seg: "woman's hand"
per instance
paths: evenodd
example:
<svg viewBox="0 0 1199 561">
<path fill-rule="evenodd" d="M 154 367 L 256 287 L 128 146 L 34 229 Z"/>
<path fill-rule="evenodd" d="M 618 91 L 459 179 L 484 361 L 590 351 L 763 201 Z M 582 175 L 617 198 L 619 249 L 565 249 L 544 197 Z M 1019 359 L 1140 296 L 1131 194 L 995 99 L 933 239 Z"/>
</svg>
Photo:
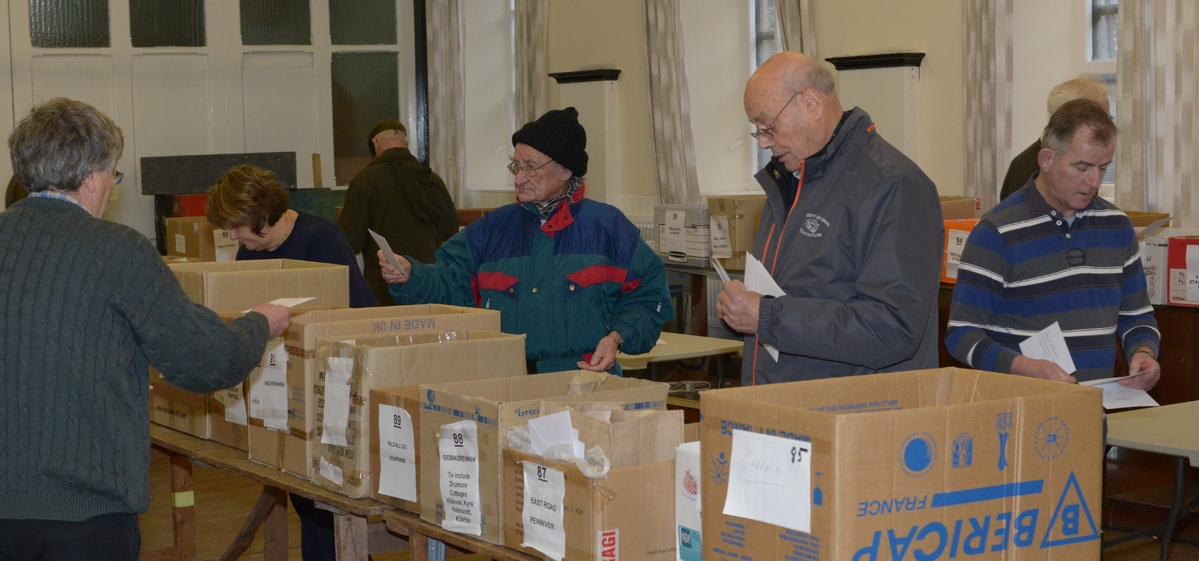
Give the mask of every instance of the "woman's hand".
<svg viewBox="0 0 1199 561">
<path fill-rule="evenodd" d="M 408 281 L 411 268 L 411 264 L 405 257 L 398 255 L 395 257 L 401 266 L 402 270 L 397 270 L 386 258 L 381 249 L 377 253 L 383 277 L 388 284 L 402 284 Z"/>
</svg>

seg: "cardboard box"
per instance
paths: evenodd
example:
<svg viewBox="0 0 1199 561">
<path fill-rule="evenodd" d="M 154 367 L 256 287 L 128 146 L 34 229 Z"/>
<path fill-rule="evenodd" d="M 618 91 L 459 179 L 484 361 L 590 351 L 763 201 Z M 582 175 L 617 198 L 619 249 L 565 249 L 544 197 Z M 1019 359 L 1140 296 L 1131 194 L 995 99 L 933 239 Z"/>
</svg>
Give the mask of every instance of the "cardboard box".
<svg viewBox="0 0 1199 561">
<path fill-rule="evenodd" d="M 317 363 L 318 375 L 313 387 L 316 425 L 309 437 L 312 442 L 312 483 L 354 498 L 368 497 L 374 488 L 371 467 L 372 442 L 369 436 L 377 418 L 367 413 L 377 412 L 369 401 L 370 390 L 375 388 L 416 385 L 436 381 L 462 382 L 502 377 L 526 377 L 525 336 L 473 330 L 381 335 L 358 338 L 352 341 L 321 339 L 318 345 Z M 335 392 L 336 363 L 340 359 L 348 359 L 349 378 L 341 387 L 344 393 Z M 348 414 L 339 423 L 335 412 L 340 403 Z"/>
<path fill-rule="evenodd" d="M 1199 237 L 1169 237 L 1167 262 L 1169 270 L 1168 304 L 1175 306 L 1199 307 Z"/>
<path fill-rule="evenodd" d="M 1149 226 L 1158 221 L 1163 219 L 1170 218 L 1171 215 L 1167 213 L 1162 213 L 1135 211 L 1124 211 L 1129 218 L 1135 228 L 1143 228 Z"/>
<path fill-rule="evenodd" d="M 702 515 L 700 493 L 700 481 L 705 473 L 701 469 L 701 448 L 698 440 L 687 440 L 688 435 L 684 432 L 685 443 L 676 447 L 674 488 L 675 502 L 676 561 L 702 561 L 703 546 L 702 541 Z"/>
<path fill-rule="evenodd" d="M 248 438 L 247 427 L 230 422 L 225 419 L 225 405 L 210 394 L 197 394 L 174 387 L 155 368 L 150 368 L 150 421 L 201 438 L 212 440 L 244 451 L 248 450 Z"/>
<path fill-rule="evenodd" d="M 702 483 L 704 560 L 756 559 L 865 560 L 911 559 L 905 554 L 919 552 L 918 558 L 940 560 L 987 554 L 992 558 L 1099 559 L 1101 546 L 1100 515 L 1103 468 L 1102 391 L 1095 388 L 978 371 L 947 368 L 709 391 L 702 394 L 702 462 L 706 470 Z M 724 513 L 739 502 L 725 500 L 740 493 L 742 498 L 765 497 L 751 513 L 756 518 L 778 513 L 791 528 Z"/>
<path fill-rule="evenodd" d="M 658 229 L 657 252 L 665 259 L 681 262 L 685 262 L 689 258 L 708 259 L 711 254 L 710 218 L 707 203 L 695 203 L 691 204 L 655 205 L 655 223 Z M 673 256 L 669 250 L 675 243 L 679 244 Z"/>
<path fill-rule="evenodd" d="M 554 558 L 537 549 L 521 546 L 527 542 L 526 524 L 535 524 L 542 528 L 561 524 L 563 541 L 556 542 L 556 547 L 562 547 L 567 560 L 628 559 L 671 561 L 675 556 L 674 502 L 672 481 L 674 476 L 674 450 L 682 441 L 682 411 L 618 411 L 611 412 L 611 423 L 571 411 L 571 423 L 588 450 L 599 446 L 612 464 L 604 478 L 589 478 L 573 463 L 548 459 L 511 449 L 505 450 L 504 475 L 505 545 L 545 559 Z M 557 470 L 564 482 L 563 500 L 540 509 L 545 515 L 536 516 L 526 511 L 526 474 L 532 471 L 536 478 L 544 470 Z M 543 478 L 553 482 L 557 473 Z M 561 521 L 554 518 L 561 511 Z M 526 515 L 538 520 L 529 522 Z"/>
<path fill-rule="evenodd" d="M 941 278 L 941 282 L 953 284 L 956 280 L 962 252 L 966 244 L 967 239 L 971 231 L 977 224 L 980 219 L 974 218 L 969 219 L 949 220 L 944 221 L 945 242 L 943 256 L 943 262 Z"/>
<path fill-rule="evenodd" d="M 406 386 L 370 390 L 370 419 L 372 420 L 370 441 L 373 447 L 370 457 L 371 489 L 370 497 L 403 510 L 419 514 L 419 467 L 421 459 L 420 442 L 420 405 L 419 386 Z M 416 494 L 416 500 L 406 500 L 380 491 L 382 465 L 385 457 L 394 463 L 408 464 L 410 458 L 413 469 L 410 475 L 405 467 L 402 477 L 397 477 L 396 486 L 405 489 L 411 488 Z M 411 432 L 411 441 L 405 438 L 401 441 L 384 441 L 380 439 L 386 416 L 380 417 L 381 407 L 399 408 L 406 412 L 407 427 L 392 418 L 392 429 Z"/>
<path fill-rule="evenodd" d="M 1176 237 L 1199 236 L 1199 229 L 1166 228 L 1140 241 L 1140 251 L 1143 269 L 1146 275 L 1147 291 L 1151 305 L 1165 305 L 1169 303 L 1168 298 L 1169 276 L 1168 272 L 1169 238 Z"/>
<path fill-rule="evenodd" d="M 509 426 L 521 425 L 540 413 L 543 402 L 616 402 L 624 410 L 664 409 L 668 388 L 667 384 L 581 371 L 569 371 L 465 383 L 430 384 L 421 386 L 421 450 L 438 450 L 443 426 L 461 421 L 471 421 L 477 432 L 477 457 L 470 461 L 477 470 L 477 487 L 479 499 L 475 515 L 480 515 L 483 541 L 502 545 L 504 528 L 502 471 L 502 450 L 508 447 L 502 436 Z M 443 456 L 439 461 L 427 461 L 421 465 L 421 518 L 428 522 L 441 525 L 446 509 L 440 492 Z"/>
<path fill-rule="evenodd" d="M 420 331 L 440 331 L 470 329 L 500 332 L 500 316 L 499 311 L 431 304 L 423 305 L 316 311 L 294 315 L 284 335 L 288 355 L 289 432 L 271 430 L 252 420 L 249 429 L 250 459 L 307 479 L 311 479 L 312 447 L 308 437 L 316 427 L 315 415 L 309 413 L 308 404 L 313 403 L 313 388 L 316 377 L 317 346 L 320 338 L 350 338 L 362 335 Z"/>
<path fill-rule="evenodd" d="M 979 217 L 981 209 L 981 201 L 976 197 L 952 196 L 940 196 L 943 220 L 950 220 L 969 219 Z"/>
<path fill-rule="evenodd" d="M 712 257 L 718 257 L 725 269 L 744 270 L 747 251 L 752 251 L 754 239 L 758 228 L 766 199 L 765 194 L 719 197 L 711 197 L 707 199 L 709 208 Z"/>
<path fill-rule="evenodd" d="M 184 290 L 192 300 L 219 312 L 241 312 L 261 303 L 287 297 L 316 297 L 304 305 L 324 307 L 344 308 L 349 306 L 349 270 L 347 266 L 286 259 L 270 260 L 169 264 Z"/>
<path fill-rule="evenodd" d="M 165 219 L 167 256 L 187 258 L 192 262 L 235 261 L 238 244 L 229 238 L 228 231 L 215 228 L 202 216 L 197 217 L 177 217 Z"/>
</svg>

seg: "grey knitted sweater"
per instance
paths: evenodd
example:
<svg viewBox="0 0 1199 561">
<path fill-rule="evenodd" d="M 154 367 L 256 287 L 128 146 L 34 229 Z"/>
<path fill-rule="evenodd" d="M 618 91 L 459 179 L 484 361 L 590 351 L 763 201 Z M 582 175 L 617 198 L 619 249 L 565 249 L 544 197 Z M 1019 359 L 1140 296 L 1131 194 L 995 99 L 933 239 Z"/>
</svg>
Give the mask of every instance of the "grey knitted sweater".
<svg viewBox="0 0 1199 561">
<path fill-rule="evenodd" d="M 77 521 L 108 513 L 142 513 L 149 507 L 149 446 L 148 365 L 156 366 L 177 387 L 202 393 L 228 387 L 244 379 L 260 360 L 270 333 L 266 317 L 253 312 L 227 326 L 214 312 L 190 300 L 147 238 L 126 226 L 98 219 L 68 201 L 31 197 L 0 213 L 0 519 L 44 519 Z"/>
</svg>

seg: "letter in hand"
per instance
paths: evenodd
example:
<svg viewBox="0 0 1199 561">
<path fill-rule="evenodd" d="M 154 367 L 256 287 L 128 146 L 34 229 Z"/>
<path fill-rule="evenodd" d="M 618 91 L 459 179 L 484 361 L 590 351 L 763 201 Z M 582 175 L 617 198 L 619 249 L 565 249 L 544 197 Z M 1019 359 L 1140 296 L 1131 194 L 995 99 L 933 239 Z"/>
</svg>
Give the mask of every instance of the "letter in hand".
<svg viewBox="0 0 1199 561">
<path fill-rule="evenodd" d="M 1077 383 L 1077 379 L 1073 376 L 1067 373 L 1057 364 L 1051 361 L 1038 359 L 1032 359 L 1019 354 L 1012 363 L 1012 373 L 1046 380 L 1070 383 Z"/>
<path fill-rule="evenodd" d="M 283 333 L 289 325 L 292 314 L 291 308 L 268 303 L 263 303 L 252 308 L 249 312 L 256 312 L 261 314 L 267 318 L 270 329 L 270 337 L 273 338 L 281 337 Z"/>
<path fill-rule="evenodd" d="M 1148 390 L 1152 389 L 1160 378 L 1160 365 L 1153 357 L 1149 349 L 1143 348 L 1135 352 L 1129 360 L 1129 374 L 1145 373 L 1141 375 L 1121 381 L 1121 384 L 1133 389 Z"/>
<path fill-rule="evenodd" d="M 758 326 L 761 294 L 749 291 L 741 281 L 733 280 L 724 284 L 724 288 L 718 297 L 716 308 L 719 316 L 723 320 L 733 329 L 742 334 L 757 334 Z"/>
<path fill-rule="evenodd" d="M 396 269 L 388 260 L 381 249 L 378 252 L 379 263 L 382 271 L 382 275 L 386 282 L 390 284 L 403 284 L 409 280 L 409 274 L 411 270 L 411 263 L 404 257 L 396 254 L 396 258 L 402 269 Z"/>
</svg>

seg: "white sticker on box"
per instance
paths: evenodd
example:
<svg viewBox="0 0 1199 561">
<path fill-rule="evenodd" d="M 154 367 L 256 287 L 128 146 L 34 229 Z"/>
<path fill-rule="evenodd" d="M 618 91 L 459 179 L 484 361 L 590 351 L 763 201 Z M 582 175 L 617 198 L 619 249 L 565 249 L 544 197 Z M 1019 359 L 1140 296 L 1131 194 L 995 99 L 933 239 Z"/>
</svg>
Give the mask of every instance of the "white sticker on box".
<svg viewBox="0 0 1199 561">
<path fill-rule="evenodd" d="M 732 252 L 729 229 L 728 216 L 711 216 L 710 221 L 711 243 L 711 256 L 718 258 L 732 258 Z"/>
<path fill-rule="evenodd" d="M 234 261 L 239 248 L 238 243 L 230 238 L 230 234 L 228 230 L 214 229 L 213 234 L 216 261 Z"/>
<path fill-rule="evenodd" d="M 379 439 L 377 446 L 380 462 L 379 493 L 413 502 L 417 501 L 417 488 L 414 441 L 414 435 L 411 415 L 401 407 L 380 404 L 378 421 Z"/>
<path fill-rule="evenodd" d="M 564 476 L 560 470 L 530 462 L 523 462 L 524 470 L 524 501 L 522 513 L 524 540 L 521 546 L 534 548 L 555 561 L 561 561 L 565 554 L 565 546 L 566 538 L 563 523 L 563 513 L 565 489 Z"/>
<path fill-rule="evenodd" d="M 176 253 L 183 254 L 187 253 L 186 242 L 186 237 L 182 234 L 176 234 L 175 237 Z"/>
<path fill-rule="evenodd" d="M 440 460 L 440 486 L 444 510 L 443 529 L 450 531 L 478 536 L 482 535 L 478 461 L 477 425 L 474 421 L 467 420 L 440 426 L 439 452 Z"/>
<path fill-rule="evenodd" d="M 353 358 L 329 357 L 327 361 L 329 367 L 325 374 L 325 382 L 323 426 L 321 443 L 342 446 L 348 446 L 346 434 L 349 416 L 351 388 L 349 381 L 353 365 Z"/>
<path fill-rule="evenodd" d="M 269 342 L 260 367 L 261 375 L 260 392 L 258 396 L 260 417 L 266 428 L 280 430 L 288 430 L 288 403 L 287 364 L 288 358 L 282 338 L 276 338 Z"/>
<path fill-rule="evenodd" d="M 1185 295 L 1187 303 L 1199 303 L 1199 245 L 1186 245 L 1186 276 Z"/>
<path fill-rule="evenodd" d="M 248 424 L 246 408 L 242 390 L 242 384 L 238 384 L 233 387 L 216 392 L 217 399 L 224 405 L 225 411 L 224 417 L 226 421 L 239 425 L 245 426 Z"/>
<path fill-rule="evenodd" d="M 812 443 L 738 430 L 734 430 L 727 497 L 722 514 L 750 519 L 806 533 L 811 532 L 811 492 L 810 485 L 812 454 Z"/>
<path fill-rule="evenodd" d="M 248 402 L 249 418 L 258 419 L 262 420 L 261 406 L 262 400 L 263 384 L 264 380 L 261 367 L 255 367 L 251 372 L 247 378 L 248 384 L 247 394 Z"/>
<path fill-rule="evenodd" d="M 947 244 L 945 253 L 946 273 L 947 277 L 955 280 L 957 276 L 958 266 L 961 261 L 961 255 L 970 232 L 963 230 L 949 229 L 947 236 Z"/>
<path fill-rule="evenodd" d="M 682 210 L 667 210 L 665 213 L 665 232 L 663 238 L 660 242 L 660 253 L 670 253 L 674 252 L 681 253 L 686 253 L 685 225 L 684 227 L 686 212 Z"/>
<path fill-rule="evenodd" d="M 322 456 L 320 459 L 319 473 L 323 477 L 336 485 L 343 485 L 344 481 L 342 469 L 338 466 L 331 464 Z"/>
</svg>

